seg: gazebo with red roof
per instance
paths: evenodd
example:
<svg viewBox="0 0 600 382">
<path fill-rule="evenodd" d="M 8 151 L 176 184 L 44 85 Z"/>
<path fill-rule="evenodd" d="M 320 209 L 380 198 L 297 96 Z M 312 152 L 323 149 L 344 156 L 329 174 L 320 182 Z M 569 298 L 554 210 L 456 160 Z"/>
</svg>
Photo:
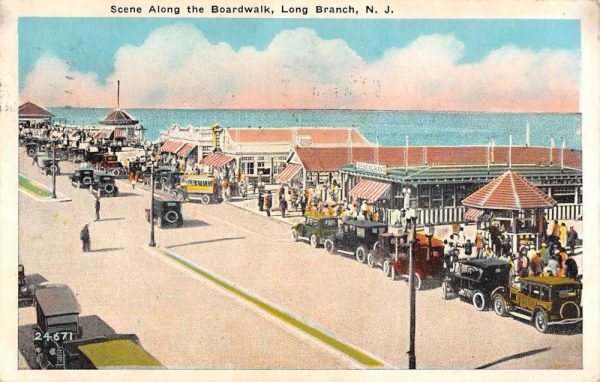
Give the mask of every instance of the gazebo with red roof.
<svg viewBox="0 0 600 382">
<path fill-rule="evenodd" d="M 19 117 L 19 126 L 27 128 L 45 128 L 49 127 L 51 120 L 54 116 L 51 112 L 31 102 L 26 102 L 19 106 L 18 119 Z"/>
<path fill-rule="evenodd" d="M 513 252 L 517 251 L 517 243 L 523 238 L 538 247 L 539 237 L 543 229 L 543 210 L 554 207 L 557 203 L 553 198 L 514 171 L 510 169 L 464 199 L 461 204 L 471 208 L 465 212 L 465 217 L 474 220 L 485 213 L 491 218 L 493 226 L 495 221 L 501 226 L 506 226 L 506 232 L 512 239 Z"/>
</svg>

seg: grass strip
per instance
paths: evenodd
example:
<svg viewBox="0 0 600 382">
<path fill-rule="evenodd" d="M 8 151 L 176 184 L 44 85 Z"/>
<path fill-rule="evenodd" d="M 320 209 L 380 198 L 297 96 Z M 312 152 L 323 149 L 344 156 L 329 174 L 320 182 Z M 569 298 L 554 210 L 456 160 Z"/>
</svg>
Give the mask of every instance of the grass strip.
<svg viewBox="0 0 600 382">
<path fill-rule="evenodd" d="M 384 363 L 342 342 L 319 330 L 264 302 L 246 293 L 181 259 L 166 251 L 158 249 L 163 254 L 189 269 L 227 290 L 260 308 L 270 314 L 316 338 L 330 346 L 342 352 L 368 368 L 383 367 Z"/>
<path fill-rule="evenodd" d="M 43 188 L 38 185 L 33 183 L 27 178 L 19 174 L 19 187 L 29 192 L 42 197 L 51 197 L 52 194 L 51 191 L 46 188 Z"/>
</svg>

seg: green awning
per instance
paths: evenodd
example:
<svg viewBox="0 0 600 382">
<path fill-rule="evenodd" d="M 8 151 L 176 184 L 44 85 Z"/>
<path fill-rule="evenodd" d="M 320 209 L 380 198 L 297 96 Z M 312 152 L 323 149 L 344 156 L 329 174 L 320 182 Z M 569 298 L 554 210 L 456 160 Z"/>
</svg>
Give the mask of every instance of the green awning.
<svg viewBox="0 0 600 382">
<path fill-rule="evenodd" d="M 79 346 L 79 350 L 83 353 L 94 366 L 99 369 L 101 368 L 140 367 L 162 367 L 162 364 L 155 358 L 134 342 L 126 339 L 119 339 L 83 345 Z"/>
</svg>

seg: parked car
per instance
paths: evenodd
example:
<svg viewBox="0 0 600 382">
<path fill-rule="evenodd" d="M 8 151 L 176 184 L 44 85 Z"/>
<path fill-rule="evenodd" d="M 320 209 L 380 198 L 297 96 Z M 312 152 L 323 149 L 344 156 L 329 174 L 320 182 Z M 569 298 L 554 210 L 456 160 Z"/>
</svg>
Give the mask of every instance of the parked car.
<svg viewBox="0 0 600 382">
<path fill-rule="evenodd" d="M 165 368 L 160 362 L 143 348 L 138 338 L 135 334 L 117 334 L 108 336 L 102 336 L 65 342 L 64 346 L 65 354 L 65 368 L 70 369 L 112 369 L 116 368 L 139 369 L 161 369 Z"/>
<path fill-rule="evenodd" d="M 219 203 L 223 200 L 218 193 L 219 188 L 215 176 L 203 174 L 197 175 L 188 175 L 190 174 L 180 177 L 180 184 L 175 189 L 171 190 L 170 195 L 179 200 L 199 201 L 203 204 L 207 204 L 216 202 Z"/>
<path fill-rule="evenodd" d="M 25 146 L 28 158 L 29 157 L 33 157 L 34 155 L 38 150 L 38 144 L 36 143 L 26 143 Z"/>
<path fill-rule="evenodd" d="M 582 321 L 581 293 L 583 284 L 578 280 L 562 277 L 546 276 L 531 276 L 523 277 L 508 288 L 499 289 L 492 295 L 494 311 L 500 316 L 506 316 L 511 315 L 532 322 L 538 331 L 545 333 L 550 326 L 574 324 Z"/>
<path fill-rule="evenodd" d="M 441 287 L 442 295 L 443 300 L 458 296 L 471 301 L 476 309 L 480 311 L 485 310 L 488 306 L 492 296 L 498 291 L 508 286 L 509 280 L 509 264 L 501 260 L 485 258 L 484 259 L 459 260 L 453 264 L 453 268 L 445 277 Z"/>
<path fill-rule="evenodd" d="M 73 292 L 68 286 L 61 284 L 48 284 L 34 291 L 34 304 L 36 308 L 37 321 L 33 333 L 33 342 L 36 354 L 36 360 L 41 369 L 54 368 L 65 368 L 65 362 L 63 342 L 78 339 L 82 337 L 82 329 L 79 323 L 80 306 Z"/>
<path fill-rule="evenodd" d="M 166 200 L 159 197 L 154 197 L 153 202 L 154 214 L 153 218 L 157 221 L 159 228 L 163 228 L 167 226 L 176 227 L 182 226 L 184 221 L 181 209 L 181 201 L 175 200 Z M 150 209 L 146 209 L 146 220 L 150 223 Z"/>
<path fill-rule="evenodd" d="M 337 217 L 325 214 L 306 212 L 304 222 L 298 223 L 293 226 L 291 230 L 291 236 L 294 241 L 305 240 L 310 243 L 311 247 L 315 248 L 323 243 L 326 237 L 334 235 L 338 228 Z"/>
<path fill-rule="evenodd" d="M 363 220 L 344 220 L 341 226 L 334 235 L 330 236 L 325 239 L 324 246 L 326 251 L 331 254 L 339 253 L 351 255 L 354 255 L 358 261 L 362 263 L 366 262 L 368 253 L 372 249 L 374 244 L 378 241 L 379 234 L 387 232 L 387 224 Z"/>
<path fill-rule="evenodd" d="M 18 267 L 18 303 L 31 303 L 33 296 L 32 292 L 29 286 L 29 283 L 25 275 L 25 270 L 23 265 L 19 264 Z"/>
<path fill-rule="evenodd" d="M 92 192 L 95 193 L 98 197 L 113 196 L 118 196 L 119 191 L 115 183 L 114 176 L 106 173 L 94 172 L 94 180 L 92 184 Z"/>
<path fill-rule="evenodd" d="M 410 245 L 408 242 L 408 234 L 404 234 L 399 236 L 395 236 L 390 233 L 382 233 L 370 252 L 367 258 L 367 264 L 371 267 L 377 265 L 381 266 L 385 275 L 394 279 L 396 274 L 408 276 L 409 260 L 409 253 Z M 415 289 L 420 289 L 422 285 L 422 281 L 428 278 L 443 276 L 444 269 L 443 265 L 444 249 L 443 241 L 436 237 L 431 237 L 431 244 L 423 232 L 416 232 L 417 239 L 414 250 L 414 267 Z"/>
<path fill-rule="evenodd" d="M 41 158 L 40 169 L 45 176 L 52 175 L 52 174 L 59 175 L 60 173 L 59 161 L 58 160 L 54 160 L 51 158 L 43 158 L 42 160 Z"/>
<path fill-rule="evenodd" d="M 159 187 L 163 189 L 167 193 L 174 189 L 180 184 L 180 180 L 184 173 L 173 168 L 172 170 L 160 173 L 157 178 Z"/>
<path fill-rule="evenodd" d="M 115 176 L 119 176 L 126 175 L 127 171 L 121 162 L 119 162 L 117 155 L 112 154 L 108 153 L 102 153 L 98 167 L 99 170 L 104 171 L 111 174 Z"/>
<path fill-rule="evenodd" d="M 71 176 L 71 180 L 72 186 L 80 188 L 83 187 L 88 187 L 93 184 L 94 178 L 94 169 L 80 169 L 74 171 L 73 175 Z"/>
</svg>

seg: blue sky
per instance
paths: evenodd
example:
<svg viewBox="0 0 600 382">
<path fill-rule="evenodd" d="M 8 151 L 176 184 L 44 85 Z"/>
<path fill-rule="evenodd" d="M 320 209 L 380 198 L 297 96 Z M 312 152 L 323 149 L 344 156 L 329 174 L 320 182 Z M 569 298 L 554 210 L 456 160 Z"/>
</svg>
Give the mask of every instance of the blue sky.
<svg viewBox="0 0 600 382">
<path fill-rule="evenodd" d="M 464 55 L 459 63 L 477 62 L 493 50 L 505 45 L 514 45 L 520 48 L 538 51 L 542 49 L 557 49 L 580 50 L 579 20 L 454 20 L 422 19 L 368 20 L 339 19 L 333 20 L 303 19 L 231 19 L 135 18 L 19 18 L 19 53 L 20 87 L 40 56 L 50 54 L 63 59 L 77 71 L 97 73 L 101 81 L 114 71 L 114 55 L 118 48 L 126 44 L 141 45 L 149 33 L 159 27 L 184 21 L 197 27 L 211 43 L 227 42 L 235 51 L 244 46 L 252 46 L 259 50 L 264 50 L 280 30 L 304 27 L 314 29 L 322 39 L 340 38 L 345 40 L 352 49 L 367 61 L 378 59 L 386 49 L 404 47 L 420 35 L 433 34 L 451 34 L 465 44 Z"/>
</svg>

